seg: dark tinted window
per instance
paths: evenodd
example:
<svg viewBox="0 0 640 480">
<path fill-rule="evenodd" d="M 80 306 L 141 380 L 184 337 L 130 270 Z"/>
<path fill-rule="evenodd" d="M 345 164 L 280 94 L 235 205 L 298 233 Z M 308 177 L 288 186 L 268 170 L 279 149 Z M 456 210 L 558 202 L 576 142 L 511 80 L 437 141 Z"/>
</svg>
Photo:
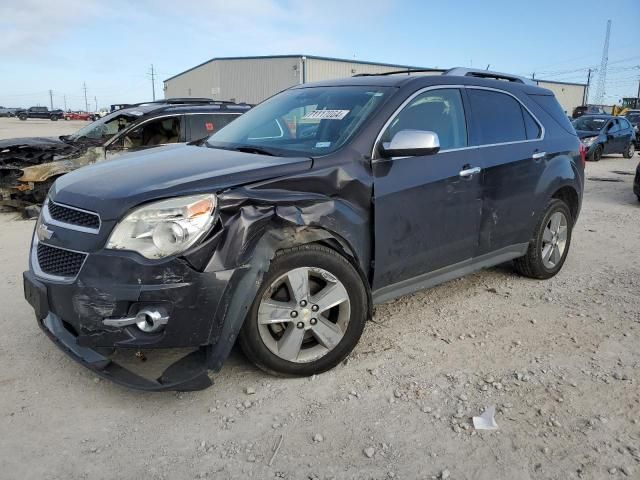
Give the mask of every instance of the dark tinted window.
<svg viewBox="0 0 640 480">
<path fill-rule="evenodd" d="M 475 121 L 475 126 L 478 130 L 481 144 L 492 144 L 527 140 L 527 136 L 521 107 L 518 101 L 506 94 L 487 90 L 469 89 L 468 92 Z"/>
<path fill-rule="evenodd" d="M 535 139 L 540 138 L 541 134 L 541 129 L 539 125 L 529 112 L 525 109 L 521 107 L 523 117 L 524 117 L 526 131 L 527 139 Z"/>
<path fill-rule="evenodd" d="M 441 150 L 460 148 L 467 146 L 467 135 L 465 118 L 461 95 L 459 89 L 439 89 L 428 91 L 419 95 L 408 104 L 393 120 L 383 135 L 382 142 L 390 142 L 394 135 L 401 130 L 422 130 L 435 132 L 439 138 Z"/>
<path fill-rule="evenodd" d="M 570 133 L 575 133 L 575 131 L 567 116 L 553 95 L 530 95 L 531 100 L 532 99 L 564 129 Z"/>
<path fill-rule="evenodd" d="M 152 146 L 176 143 L 183 141 L 183 131 L 182 116 L 174 116 L 170 117 L 161 117 L 142 124 L 128 133 L 124 137 L 119 143 L 121 147 L 128 148 L 148 147 Z"/>
<path fill-rule="evenodd" d="M 620 130 L 620 126 L 616 118 L 607 125 L 607 132 L 610 133 L 614 133 Z"/>
<path fill-rule="evenodd" d="M 239 116 L 239 114 L 188 114 L 187 119 L 190 129 L 190 141 L 200 140 L 211 135 L 226 125 Z"/>
</svg>

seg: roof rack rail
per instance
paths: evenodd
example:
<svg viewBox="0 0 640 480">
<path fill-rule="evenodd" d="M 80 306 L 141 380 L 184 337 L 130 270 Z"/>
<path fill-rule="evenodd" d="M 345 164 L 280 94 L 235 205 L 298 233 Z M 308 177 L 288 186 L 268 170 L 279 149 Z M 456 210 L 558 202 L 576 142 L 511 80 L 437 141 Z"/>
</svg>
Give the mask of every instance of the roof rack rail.
<svg viewBox="0 0 640 480">
<path fill-rule="evenodd" d="M 412 73 L 440 72 L 442 72 L 442 69 L 427 68 L 423 69 L 412 68 L 408 68 L 408 69 L 388 71 L 379 73 L 361 73 L 352 76 L 354 77 L 377 76 L 385 76 L 399 74 L 404 74 L 409 75 Z"/>
<path fill-rule="evenodd" d="M 536 85 L 535 81 L 520 76 L 492 71 L 486 70 L 464 68 L 462 67 L 455 67 L 443 72 L 442 75 L 453 76 L 466 76 L 492 79 L 503 80 L 530 85 Z"/>
</svg>

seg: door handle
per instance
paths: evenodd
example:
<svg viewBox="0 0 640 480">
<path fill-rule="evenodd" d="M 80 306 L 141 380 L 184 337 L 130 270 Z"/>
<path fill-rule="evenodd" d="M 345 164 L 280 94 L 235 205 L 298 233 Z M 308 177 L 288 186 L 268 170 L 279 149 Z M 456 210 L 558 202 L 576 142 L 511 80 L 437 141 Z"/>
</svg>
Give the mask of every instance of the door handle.
<svg viewBox="0 0 640 480">
<path fill-rule="evenodd" d="M 471 168 L 466 168 L 462 170 L 459 172 L 459 176 L 463 178 L 467 178 L 471 177 L 476 174 L 480 173 L 481 169 L 480 167 L 475 167 Z"/>
<path fill-rule="evenodd" d="M 538 160 L 543 158 L 546 157 L 546 152 L 535 152 L 537 153 L 533 153 L 532 157 L 534 160 Z"/>
</svg>

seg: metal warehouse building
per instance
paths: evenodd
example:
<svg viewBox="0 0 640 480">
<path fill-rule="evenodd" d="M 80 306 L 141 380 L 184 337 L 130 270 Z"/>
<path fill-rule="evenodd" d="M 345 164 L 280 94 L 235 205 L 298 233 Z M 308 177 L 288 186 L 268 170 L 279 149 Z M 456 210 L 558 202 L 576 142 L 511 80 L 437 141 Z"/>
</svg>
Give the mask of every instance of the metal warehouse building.
<svg viewBox="0 0 640 480">
<path fill-rule="evenodd" d="M 425 67 L 370 62 L 304 55 L 285 55 L 281 56 L 267 56 L 214 58 L 163 81 L 165 98 L 178 97 L 203 97 L 255 104 L 286 88 L 299 84 L 352 76 L 361 73 L 380 73 L 393 70 L 416 69 L 424 69 Z M 564 109 L 569 113 L 578 105 L 582 105 L 585 94 L 586 84 L 556 82 L 536 79 L 537 84 L 553 91 Z M 435 69 L 431 74 L 437 75 L 445 70 Z"/>
</svg>

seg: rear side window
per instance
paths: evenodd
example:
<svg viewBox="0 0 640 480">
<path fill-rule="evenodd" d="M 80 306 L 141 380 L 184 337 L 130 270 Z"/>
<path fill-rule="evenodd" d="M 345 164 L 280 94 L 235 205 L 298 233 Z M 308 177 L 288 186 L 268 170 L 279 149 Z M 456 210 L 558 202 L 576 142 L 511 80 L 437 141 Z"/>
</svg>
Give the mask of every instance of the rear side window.
<svg viewBox="0 0 640 480">
<path fill-rule="evenodd" d="M 510 142 L 523 141 L 527 139 L 527 134 L 522 109 L 519 102 L 509 95 L 489 90 L 467 89 L 476 125 L 480 138 L 480 144 L 486 145 Z M 536 132 L 532 131 L 532 135 Z"/>
<path fill-rule="evenodd" d="M 239 114 L 192 114 L 187 116 L 187 120 L 190 130 L 190 141 L 196 141 L 208 137 L 226 125 L 239 116 Z"/>
<path fill-rule="evenodd" d="M 575 134 L 575 131 L 567 116 L 553 95 L 529 95 L 532 100 L 533 100 L 565 130 L 570 133 Z"/>
<path fill-rule="evenodd" d="M 525 123 L 525 126 L 527 138 L 529 140 L 540 138 L 542 134 L 541 128 L 540 126 L 528 111 L 521 106 L 521 109 Z"/>
</svg>

